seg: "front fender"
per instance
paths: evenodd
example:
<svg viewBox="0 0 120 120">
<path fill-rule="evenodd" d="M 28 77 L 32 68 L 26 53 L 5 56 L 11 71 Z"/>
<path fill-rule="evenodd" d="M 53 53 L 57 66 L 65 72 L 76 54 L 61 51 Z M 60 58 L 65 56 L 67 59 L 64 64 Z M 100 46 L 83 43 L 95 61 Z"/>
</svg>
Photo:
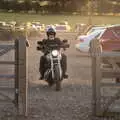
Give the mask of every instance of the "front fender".
<svg viewBox="0 0 120 120">
<path fill-rule="evenodd" d="M 60 65 L 55 65 L 54 68 L 54 72 L 53 70 L 54 75 L 53 76 L 55 80 L 55 81 L 59 81 L 62 80 L 62 69 Z"/>
</svg>

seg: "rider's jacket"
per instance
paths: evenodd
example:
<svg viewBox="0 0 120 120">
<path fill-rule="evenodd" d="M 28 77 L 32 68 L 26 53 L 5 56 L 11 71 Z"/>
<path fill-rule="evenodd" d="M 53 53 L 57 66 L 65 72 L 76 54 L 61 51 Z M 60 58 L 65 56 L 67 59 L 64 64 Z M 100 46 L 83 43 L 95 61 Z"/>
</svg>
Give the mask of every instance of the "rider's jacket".
<svg viewBox="0 0 120 120">
<path fill-rule="evenodd" d="M 58 45 L 62 45 L 63 44 L 61 40 L 59 39 L 61 38 L 56 38 L 52 40 L 47 39 L 43 39 L 43 41 L 42 39 L 43 45 L 48 45 L 46 46 L 57 44 Z M 43 47 L 43 51 L 44 53 L 44 49 Z"/>
<path fill-rule="evenodd" d="M 52 40 L 46 39 L 41 40 L 44 42 L 42 43 L 48 45 L 51 44 L 56 44 L 61 45 L 62 43 L 60 39 L 61 38 L 56 38 Z"/>
</svg>

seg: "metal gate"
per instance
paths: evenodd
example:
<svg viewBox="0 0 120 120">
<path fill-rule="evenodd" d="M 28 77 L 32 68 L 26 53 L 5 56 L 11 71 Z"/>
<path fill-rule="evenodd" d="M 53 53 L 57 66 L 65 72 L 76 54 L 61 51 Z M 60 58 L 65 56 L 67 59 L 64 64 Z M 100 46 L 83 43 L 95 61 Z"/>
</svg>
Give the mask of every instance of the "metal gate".
<svg viewBox="0 0 120 120">
<path fill-rule="evenodd" d="M 0 66 L 2 66 L 2 68 L 0 68 L 0 108 L 2 105 L 4 110 L 5 106 L 4 108 L 5 104 L 7 106 L 8 103 L 13 104 L 16 109 L 16 114 L 27 116 L 28 113 L 27 108 L 27 98 L 28 82 L 26 78 L 26 41 L 23 37 L 19 37 L 19 39 L 17 39 L 14 41 L 9 43 L 1 42 L 0 47 L 0 58 L 1 56 L 0 62 Z M 9 54 L 12 50 L 12 54 L 10 56 Z M 9 56 L 11 60 L 10 61 L 7 57 Z M 10 70 L 9 67 L 12 67 Z M 12 75 L 11 73 L 12 70 Z M 2 72 L 3 71 L 5 72 Z"/>
</svg>

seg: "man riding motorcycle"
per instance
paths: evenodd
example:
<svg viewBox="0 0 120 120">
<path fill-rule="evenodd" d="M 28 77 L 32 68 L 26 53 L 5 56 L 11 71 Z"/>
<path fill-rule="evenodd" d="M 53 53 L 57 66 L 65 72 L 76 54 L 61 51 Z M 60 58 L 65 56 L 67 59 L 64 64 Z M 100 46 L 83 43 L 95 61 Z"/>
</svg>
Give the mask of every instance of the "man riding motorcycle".
<svg viewBox="0 0 120 120">
<path fill-rule="evenodd" d="M 61 40 L 60 39 L 55 37 L 56 35 L 56 31 L 53 27 L 49 27 L 51 28 L 48 28 L 46 32 L 47 36 L 47 39 L 43 39 L 42 41 L 44 45 L 48 45 L 52 44 L 53 46 L 53 44 L 62 45 L 63 44 Z M 44 77 L 45 67 L 46 58 L 45 55 L 47 55 L 47 53 L 44 48 L 43 51 L 44 55 L 42 57 L 41 55 L 40 62 L 39 70 L 40 74 L 40 79 L 41 81 Z M 67 56 L 66 55 L 62 53 L 61 68 L 62 66 L 63 74 L 63 78 L 68 78 L 68 75 L 66 74 L 67 68 Z"/>
</svg>

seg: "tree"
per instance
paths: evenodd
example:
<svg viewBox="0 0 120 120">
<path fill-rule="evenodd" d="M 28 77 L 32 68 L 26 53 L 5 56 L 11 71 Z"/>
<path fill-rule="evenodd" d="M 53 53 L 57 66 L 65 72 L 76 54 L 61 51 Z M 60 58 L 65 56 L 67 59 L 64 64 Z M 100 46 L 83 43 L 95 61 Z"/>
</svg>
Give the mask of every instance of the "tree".
<svg viewBox="0 0 120 120">
<path fill-rule="evenodd" d="M 88 12 L 89 10 L 88 11 L 88 6 L 87 6 L 89 2 L 89 1 L 93 2 L 92 9 L 92 10 L 94 9 L 93 13 L 94 12 L 98 12 L 100 14 L 109 12 L 113 12 L 115 13 L 120 12 L 120 0 L 4 0 L 0 0 L 0 8 L 8 11 L 9 10 L 15 10 L 13 11 L 18 12 L 22 10 L 23 10 L 27 12 L 34 9 L 36 12 L 37 14 L 40 11 L 46 11 L 54 13 L 67 12 L 75 12 L 75 11 L 79 12 L 83 12 L 84 14 Z"/>
<path fill-rule="evenodd" d="M 24 10 L 27 12 L 32 9 L 32 0 L 24 0 Z"/>
<path fill-rule="evenodd" d="M 39 1 L 34 1 L 36 2 L 32 2 L 32 7 L 36 12 L 37 14 L 39 12 L 40 8 L 40 6 Z"/>
</svg>

